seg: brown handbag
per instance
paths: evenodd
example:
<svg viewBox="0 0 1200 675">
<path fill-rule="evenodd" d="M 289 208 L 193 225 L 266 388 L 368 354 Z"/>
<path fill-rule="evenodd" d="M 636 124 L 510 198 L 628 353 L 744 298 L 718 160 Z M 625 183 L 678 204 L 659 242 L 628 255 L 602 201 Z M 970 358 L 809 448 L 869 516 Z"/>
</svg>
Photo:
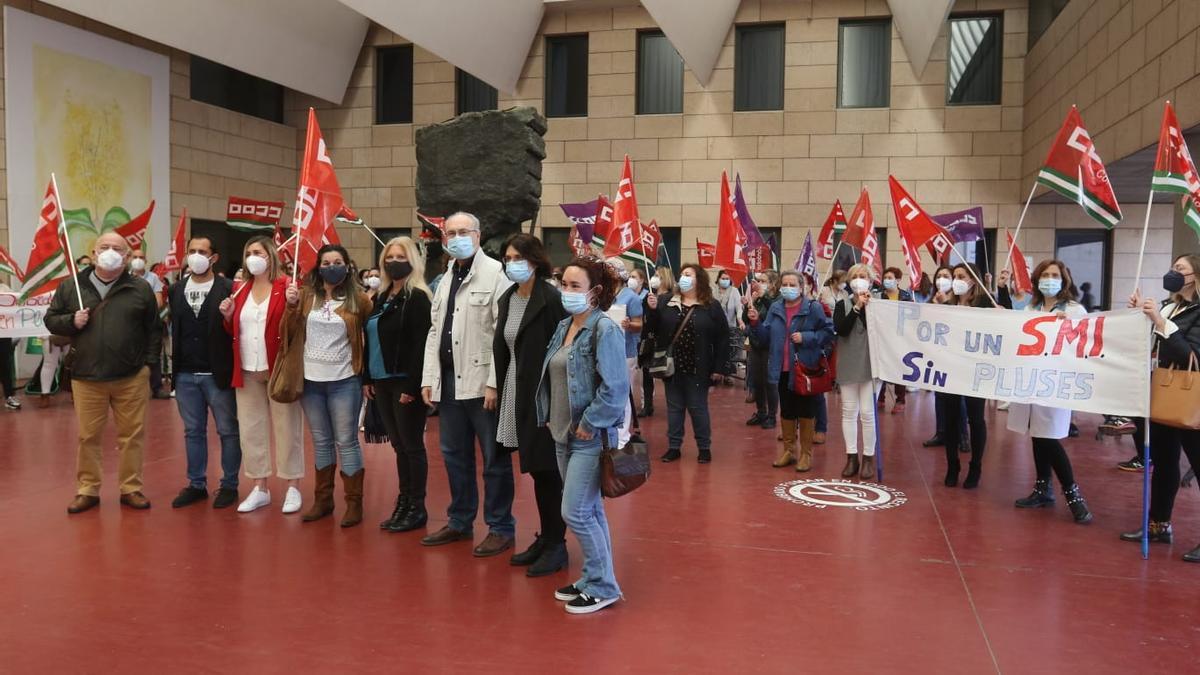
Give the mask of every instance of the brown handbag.
<svg viewBox="0 0 1200 675">
<path fill-rule="evenodd" d="M 287 317 L 285 315 L 279 350 L 268 383 L 268 394 L 271 399 L 280 403 L 291 403 L 299 400 L 303 392 L 304 382 L 304 372 L 303 355 L 304 349 L 303 328 L 295 331 L 289 330 Z"/>
<path fill-rule="evenodd" d="M 1154 422 L 1167 426 L 1184 429 L 1200 430 L 1200 384 L 1197 380 L 1198 362 L 1195 352 L 1190 355 L 1188 370 L 1179 372 L 1175 366 L 1154 368 L 1151 384 L 1151 407 L 1150 419 Z"/>
<path fill-rule="evenodd" d="M 650 475 L 649 447 L 640 435 L 637 415 L 631 390 L 630 395 L 630 404 L 632 408 L 631 426 L 633 430 L 629 442 L 623 447 L 618 448 L 612 447 L 606 430 L 601 430 L 602 447 L 603 451 L 600 458 L 600 485 L 602 495 L 607 498 L 617 498 L 629 493 L 644 484 Z"/>
</svg>

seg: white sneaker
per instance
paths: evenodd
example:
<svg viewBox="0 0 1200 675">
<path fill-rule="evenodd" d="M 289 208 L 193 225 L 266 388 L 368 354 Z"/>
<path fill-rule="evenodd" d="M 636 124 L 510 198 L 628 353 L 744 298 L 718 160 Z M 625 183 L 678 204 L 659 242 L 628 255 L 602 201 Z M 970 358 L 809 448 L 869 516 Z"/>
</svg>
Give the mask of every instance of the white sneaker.
<svg viewBox="0 0 1200 675">
<path fill-rule="evenodd" d="M 997 411 L 1005 411 L 1009 410 L 1010 403 L 1007 401 L 1000 401 L 997 405 Z"/>
<path fill-rule="evenodd" d="M 256 485 L 249 495 L 239 506 L 237 510 L 241 513 L 248 513 L 270 504 L 271 500 L 270 492 L 262 490 Z"/>
<path fill-rule="evenodd" d="M 287 514 L 295 513 L 301 509 L 302 505 L 302 496 L 300 491 L 294 486 L 289 486 L 286 493 L 282 509 L 282 513 Z"/>
</svg>

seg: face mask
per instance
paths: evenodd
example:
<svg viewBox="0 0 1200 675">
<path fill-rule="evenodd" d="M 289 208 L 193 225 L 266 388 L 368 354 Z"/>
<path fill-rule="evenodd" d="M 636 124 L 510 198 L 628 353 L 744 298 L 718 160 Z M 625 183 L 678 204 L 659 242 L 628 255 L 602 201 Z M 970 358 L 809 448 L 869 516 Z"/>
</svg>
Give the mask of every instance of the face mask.
<svg viewBox="0 0 1200 675">
<path fill-rule="evenodd" d="M 938 278 L 935 283 L 938 291 L 944 294 L 949 292 L 952 290 L 953 284 L 952 280 L 948 278 Z"/>
<path fill-rule="evenodd" d="M 259 275 L 265 272 L 269 263 L 266 258 L 258 255 L 246 256 L 244 263 L 245 270 L 252 275 Z"/>
<path fill-rule="evenodd" d="M 461 260 L 468 258 L 474 255 L 475 251 L 475 245 L 471 236 L 456 236 L 451 238 L 446 246 L 447 252 L 456 259 Z"/>
<path fill-rule="evenodd" d="M 130 269 L 135 272 L 140 273 L 144 271 L 146 267 L 146 260 L 139 258 L 133 258 L 130 262 Z"/>
<path fill-rule="evenodd" d="M 1176 270 L 1171 270 L 1164 275 L 1163 280 L 1163 289 L 1171 293 L 1177 293 L 1181 291 L 1186 284 L 1186 276 Z"/>
<path fill-rule="evenodd" d="M 635 278 L 630 278 L 626 283 L 627 287 L 636 292 L 640 291 L 641 283 L 639 279 Z"/>
<path fill-rule="evenodd" d="M 695 285 L 695 277 L 684 276 L 679 279 L 678 285 L 681 292 L 685 293 L 691 291 Z"/>
<path fill-rule="evenodd" d="M 191 253 L 187 258 L 189 269 L 193 275 L 203 275 L 209 270 L 210 264 L 210 259 L 200 253 Z"/>
<path fill-rule="evenodd" d="M 510 280 L 517 284 L 523 284 L 532 277 L 533 273 L 527 260 L 515 260 L 505 263 L 505 273 Z"/>
<path fill-rule="evenodd" d="M 324 266 L 319 268 L 319 273 L 322 279 L 327 283 L 335 286 L 341 283 L 345 278 L 348 272 L 347 266 L 343 264 L 336 265 Z"/>
<path fill-rule="evenodd" d="M 1055 278 L 1044 278 L 1039 280 L 1038 287 L 1043 296 L 1047 298 L 1052 298 L 1057 296 L 1061 290 L 1062 286 L 1062 280 Z"/>
<path fill-rule="evenodd" d="M 971 282 L 964 280 L 956 279 L 952 281 L 952 289 L 955 295 L 962 296 L 969 292 L 972 286 Z"/>
<path fill-rule="evenodd" d="M 786 301 L 791 302 L 797 300 L 800 296 L 800 289 L 795 287 L 784 287 L 780 289 L 780 294 Z"/>
<path fill-rule="evenodd" d="M 410 262 L 406 261 L 387 261 L 384 266 L 387 273 L 392 280 L 402 280 L 407 278 L 412 272 L 412 266 Z"/>
<path fill-rule="evenodd" d="M 98 254 L 96 261 L 99 268 L 106 271 L 114 271 L 120 269 L 124 264 L 124 256 L 116 250 L 110 249 L 106 249 Z"/>
<path fill-rule="evenodd" d="M 728 289 L 731 285 L 731 280 L 727 278 L 723 278 L 718 282 L 720 287 L 723 289 Z"/>
<path fill-rule="evenodd" d="M 867 292 L 870 288 L 870 283 L 867 279 L 859 278 L 854 278 L 850 283 L 851 290 L 857 293 L 862 293 Z"/>
<path fill-rule="evenodd" d="M 895 290 L 898 285 L 897 281 L 894 279 L 883 279 L 883 287 L 887 290 Z"/>
<path fill-rule="evenodd" d="M 661 281 L 659 277 L 655 276 L 650 279 L 649 283 L 651 290 L 656 290 L 661 286 Z"/>
<path fill-rule="evenodd" d="M 368 277 L 366 280 L 366 285 L 368 289 L 374 290 L 379 288 L 381 284 L 381 279 L 378 277 Z"/>
<path fill-rule="evenodd" d="M 564 291 L 561 295 L 561 298 L 564 309 L 574 316 L 587 311 L 592 307 L 588 298 L 588 293 L 584 293 Z"/>
</svg>

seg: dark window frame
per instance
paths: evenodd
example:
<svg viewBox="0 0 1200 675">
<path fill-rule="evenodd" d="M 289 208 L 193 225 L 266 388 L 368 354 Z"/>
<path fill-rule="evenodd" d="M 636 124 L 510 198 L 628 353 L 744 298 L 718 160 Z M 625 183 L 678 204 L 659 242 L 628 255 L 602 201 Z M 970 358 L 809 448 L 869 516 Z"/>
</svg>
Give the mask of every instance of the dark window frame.
<svg viewBox="0 0 1200 675">
<path fill-rule="evenodd" d="M 1002 104 L 1003 97 L 1004 41 L 1004 27 L 1003 12 L 964 12 L 951 14 L 947 20 L 947 63 L 945 84 L 945 106 L 950 107 L 966 107 L 997 106 Z M 1000 71 L 998 75 L 999 85 L 994 102 L 954 102 L 950 100 L 952 92 L 950 85 L 950 53 L 953 43 L 951 31 L 951 23 L 957 20 L 984 19 L 994 19 L 997 23 L 997 48 L 999 52 L 997 60 Z"/>
<path fill-rule="evenodd" d="M 782 111 L 785 107 L 786 83 L 786 51 L 787 39 L 785 22 L 762 22 L 762 23 L 735 24 L 734 65 L 734 85 L 733 108 L 734 112 L 763 112 Z M 779 80 L 778 85 L 778 106 L 752 106 L 750 100 L 751 94 L 745 89 L 749 84 L 737 75 L 741 72 L 750 72 L 738 69 L 743 60 L 740 54 L 740 46 L 744 35 L 749 33 L 778 31 L 781 39 Z M 747 101 L 740 101 L 745 97 Z"/>
<path fill-rule="evenodd" d="M 1095 294 L 1103 311 L 1113 308 L 1114 290 L 1112 281 L 1115 240 L 1115 231 L 1107 228 L 1088 228 L 1067 228 L 1055 229 L 1054 250 L 1054 259 L 1062 259 L 1060 250 L 1064 245 L 1069 246 L 1084 243 L 1099 243 L 1103 246 L 1102 259 L 1102 269 L 1099 281 L 1100 287 Z M 1072 270 L 1073 280 L 1077 287 L 1086 280 L 1080 277 L 1076 270 Z M 1029 267 L 1031 275 L 1037 261 Z M 1078 237 L 1079 241 L 1063 241 Z M 1081 241 L 1090 238 L 1091 242 Z M 1035 285 L 1037 280 L 1032 280 Z"/>
<path fill-rule="evenodd" d="M 679 77 L 680 95 L 677 110 L 661 111 L 648 111 L 644 109 L 644 103 L 642 97 L 643 72 L 642 63 L 642 55 L 644 40 L 648 37 L 660 37 L 670 43 L 661 29 L 646 29 L 637 31 L 637 37 L 635 59 L 635 115 L 650 115 L 683 114 L 683 91 L 684 65 L 676 49 L 675 52 L 680 61 Z"/>
<path fill-rule="evenodd" d="M 865 17 L 850 19 L 841 19 L 838 24 L 837 47 L 837 68 L 835 85 L 836 89 L 836 108 L 851 110 L 887 109 L 891 107 L 890 103 L 891 85 L 892 17 Z M 886 99 L 882 105 L 844 105 L 843 100 L 843 88 L 842 84 L 843 72 L 842 46 L 843 30 L 847 26 L 866 25 L 870 24 L 886 24 L 888 28 L 888 57 L 884 70 L 886 81 L 884 89 L 886 93 Z"/>
<path fill-rule="evenodd" d="M 193 100 L 279 124 L 284 124 L 284 108 L 285 88 L 281 85 L 191 53 L 189 61 L 189 98 Z M 262 106 L 236 105 L 237 103 L 258 102 L 275 97 L 275 101 L 266 100 Z M 223 78 L 219 87 L 213 87 L 216 77 Z"/>
<path fill-rule="evenodd" d="M 544 50 L 544 70 L 543 113 L 548 118 L 576 118 L 588 116 L 588 101 L 589 95 L 588 80 L 590 76 L 590 70 L 587 56 L 590 48 L 590 38 L 588 33 L 568 33 L 568 34 L 545 35 Z M 579 112 L 555 113 L 551 111 L 551 90 L 552 80 L 550 76 L 551 62 L 551 44 L 580 38 L 584 41 L 583 80 L 584 84 L 583 110 Z M 565 92 L 562 96 L 568 96 Z"/>
<path fill-rule="evenodd" d="M 479 112 L 498 109 L 498 90 L 490 85 L 460 68 L 455 68 L 455 102 L 456 116 L 469 112 Z M 474 108 L 468 110 L 463 108 L 464 91 L 468 86 L 481 88 L 479 92 L 490 97 L 490 107 Z"/>
<path fill-rule="evenodd" d="M 398 45 L 380 46 L 375 48 L 374 59 L 375 80 L 374 123 L 378 125 L 409 124 L 413 123 L 414 95 L 413 97 L 414 81 L 413 73 L 414 67 L 414 48 L 412 44 Z M 398 118 L 393 119 L 390 115 L 384 116 L 384 105 L 391 87 L 385 87 L 384 76 L 384 69 L 381 62 L 381 58 L 384 53 L 401 53 L 408 52 L 408 76 L 407 111 L 403 111 L 405 99 L 402 95 L 398 103 L 401 110 Z"/>
</svg>

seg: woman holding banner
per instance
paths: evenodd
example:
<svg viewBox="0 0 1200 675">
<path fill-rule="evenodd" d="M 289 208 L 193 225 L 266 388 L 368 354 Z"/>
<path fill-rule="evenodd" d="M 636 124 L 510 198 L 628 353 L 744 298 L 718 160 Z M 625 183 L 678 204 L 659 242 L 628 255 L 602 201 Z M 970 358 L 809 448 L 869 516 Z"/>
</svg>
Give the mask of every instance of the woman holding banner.
<svg viewBox="0 0 1200 675">
<path fill-rule="evenodd" d="M 1172 367 L 1187 370 L 1200 355 L 1200 308 L 1196 275 L 1200 268 L 1200 255 L 1190 254 L 1175 259 L 1172 269 L 1163 277 L 1163 288 L 1172 295 L 1159 306 L 1154 300 L 1142 297 L 1138 291 L 1130 298 L 1130 307 L 1139 307 L 1154 324 L 1155 345 L 1158 352 L 1158 366 L 1162 368 Z M 1200 466 L 1200 430 L 1177 428 L 1150 421 L 1150 450 L 1153 467 L 1149 515 L 1149 541 L 1171 543 L 1173 539 L 1171 519 L 1175 499 L 1180 486 L 1180 453 L 1185 454 L 1193 468 Z M 1184 561 L 1200 563 L 1200 545 L 1183 555 Z M 1143 533 L 1140 529 L 1119 535 L 1126 541 L 1141 541 Z"/>
<path fill-rule="evenodd" d="M 944 481 L 946 487 L 956 487 L 961 467 L 958 454 L 963 417 L 954 413 L 965 404 L 970 439 L 971 457 L 967 475 L 962 484 L 964 489 L 973 489 L 978 486 L 981 475 L 981 464 L 987 441 L 987 430 L 984 418 L 984 399 L 954 394 L 943 394 L 943 416 L 945 428 L 945 450 L 947 461 L 947 471 Z M 990 298 L 977 282 L 978 275 L 974 267 L 966 263 L 960 263 L 952 268 L 951 290 L 952 296 L 948 296 L 939 288 L 938 297 L 944 298 L 946 304 L 970 307 L 995 307 Z M 938 279 L 943 278 L 939 268 Z"/>
<path fill-rule="evenodd" d="M 1035 487 L 1029 496 L 1015 500 L 1016 508 L 1036 508 L 1053 506 L 1055 500 L 1050 486 L 1051 472 L 1058 478 L 1075 522 L 1082 524 L 1092 521 L 1092 515 L 1075 481 L 1072 465 L 1060 439 L 1069 436 L 1071 410 L 1030 404 L 1012 403 L 1009 408 L 1007 430 L 1030 435 L 1036 472 Z M 1068 267 L 1060 260 L 1044 260 L 1035 267 L 1031 276 L 1037 283 L 1026 311 L 1055 314 L 1061 319 L 1079 320 L 1087 315 L 1087 310 L 1077 300 L 1078 292 Z"/>
<path fill-rule="evenodd" d="M 781 276 L 780 299 L 771 305 L 764 318 L 752 307 L 746 312 L 751 323 L 752 339 L 756 345 L 765 345 L 768 350 L 768 383 L 778 388 L 782 423 L 783 448 L 775 466 L 786 466 L 789 455 L 793 455 L 799 440 L 799 454 L 796 460 L 796 471 L 803 472 L 811 471 L 816 414 L 822 398 L 817 394 L 804 395 L 792 390 L 792 370 L 800 365 L 814 369 L 834 337 L 833 324 L 820 302 L 803 296 L 803 277 L 799 271 L 784 271 Z"/>
<path fill-rule="evenodd" d="M 875 454 L 876 442 L 875 412 L 874 408 L 875 382 L 872 373 L 867 333 L 866 315 L 867 307 L 872 298 L 870 288 L 873 274 L 870 266 L 856 263 L 848 272 L 852 296 L 838 303 L 834 311 L 833 323 L 838 336 L 837 347 L 840 367 L 837 377 L 842 399 L 842 427 L 846 450 L 846 464 L 841 474 L 843 478 L 851 478 L 860 473 L 860 463 L 858 455 L 856 421 L 861 424 L 863 440 L 861 470 L 861 479 L 872 480 L 876 477 Z"/>
</svg>

